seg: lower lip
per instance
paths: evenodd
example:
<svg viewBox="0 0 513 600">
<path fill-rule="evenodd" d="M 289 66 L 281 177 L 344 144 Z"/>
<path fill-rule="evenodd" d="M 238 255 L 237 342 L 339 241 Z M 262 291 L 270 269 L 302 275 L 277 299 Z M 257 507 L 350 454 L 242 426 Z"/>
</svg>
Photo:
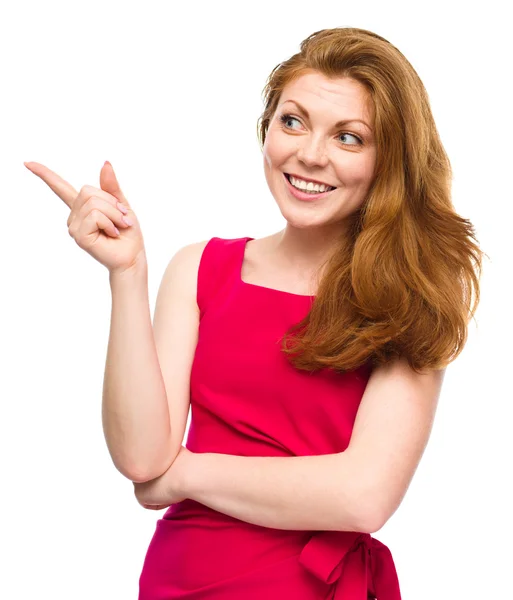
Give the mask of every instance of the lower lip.
<svg viewBox="0 0 513 600">
<path fill-rule="evenodd" d="M 291 194 L 296 198 L 300 200 L 307 201 L 315 201 L 323 198 L 327 196 L 337 189 L 332 190 L 316 194 L 305 193 L 294 187 L 290 182 L 285 174 L 284 175 L 285 181 L 288 188 Z"/>
</svg>

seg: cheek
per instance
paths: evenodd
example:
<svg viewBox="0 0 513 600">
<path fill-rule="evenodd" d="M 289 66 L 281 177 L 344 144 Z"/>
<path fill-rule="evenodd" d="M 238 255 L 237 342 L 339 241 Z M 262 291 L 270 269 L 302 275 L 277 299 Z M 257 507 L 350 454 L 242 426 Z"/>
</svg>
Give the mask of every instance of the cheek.
<svg viewBox="0 0 513 600">
<path fill-rule="evenodd" d="M 358 171 L 359 178 L 363 181 L 368 182 L 373 179 L 376 162 L 376 152 L 374 148 L 365 154 L 365 159 L 360 163 Z"/>
<path fill-rule="evenodd" d="M 279 132 L 273 129 L 268 132 L 263 150 L 266 162 L 270 167 L 275 166 L 279 166 L 286 158 L 290 152 L 290 151 Z"/>
<path fill-rule="evenodd" d="M 369 159 L 361 160 L 363 157 L 359 156 L 359 160 L 355 160 L 341 166 L 338 172 L 340 182 L 344 182 L 347 187 L 359 187 L 363 185 L 367 185 L 372 177 L 374 167 L 373 160 Z"/>
</svg>

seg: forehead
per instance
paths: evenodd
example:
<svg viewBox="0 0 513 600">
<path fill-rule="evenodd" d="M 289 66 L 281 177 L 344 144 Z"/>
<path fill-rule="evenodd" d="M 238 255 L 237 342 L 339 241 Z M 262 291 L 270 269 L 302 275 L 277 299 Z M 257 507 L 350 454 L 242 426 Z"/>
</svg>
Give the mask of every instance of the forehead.
<svg viewBox="0 0 513 600">
<path fill-rule="evenodd" d="M 328 111 L 343 118 L 358 118 L 372 120 L 373 110 L 370 94 L 363 84 L 356 80 L 348 77 L 329 78 L 318 72 L 314 71 L 305 73 L 296 79 L 288 83 L 283 90 L 280 97 L 279 106 L 288 100 L 295 100 L 312 111 Z"/>
</svg>

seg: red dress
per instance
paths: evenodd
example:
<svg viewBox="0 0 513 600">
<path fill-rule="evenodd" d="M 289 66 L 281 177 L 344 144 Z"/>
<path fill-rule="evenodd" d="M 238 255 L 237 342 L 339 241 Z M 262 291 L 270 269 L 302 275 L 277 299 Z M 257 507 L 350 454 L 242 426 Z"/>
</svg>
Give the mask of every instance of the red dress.
<svg viewBox="0 0 513 600">
<path fill-rule="evenodd" d="M 194 453 L 219 453 L 243 456 L 287 456 L 331 454 L 345 450 L 349 443 L 356 414 L 371 371 L 369 363 L 352 372 L 343 374 L 327 369 L 314 373 L 307 373 L 294 368 L 280 351 L 279 342 L 287 327 L 307 314 L 314 297 L 294 294 L 243 282 L 241 271 L 247 241 L 255 238 L 225 239 L 214 237 L 206 245 L 199 265 L 197 297 L 200 314 L 199 337 L 190 378 L 191 418 L 186 447 Z M 188 499 L 170 506 L 159 520 L 147 551 L 139 581 L 139 600 L 368 600 L 400 600 L 399 584 L 392 556 L 386 546 L 366 533 L 339 531 L 308 531 L 275 529 L 250 524 L 214 510 L 193 500 Z"/>
</svg>

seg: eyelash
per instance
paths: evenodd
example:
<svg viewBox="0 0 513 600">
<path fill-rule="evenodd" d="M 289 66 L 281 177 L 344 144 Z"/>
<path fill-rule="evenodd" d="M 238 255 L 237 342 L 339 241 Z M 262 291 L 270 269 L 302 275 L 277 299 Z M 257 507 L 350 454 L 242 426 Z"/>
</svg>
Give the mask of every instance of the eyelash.
<svg viewBox="0 0 513 600">
<path fill-rule="evenodd" d="M 280 116 L 280 119 L 281 125 L 283 129 L 292 129 L 289 127 L 285 125 L 286 121 L 291 120 L 289 119 L 300 120 L 295 117 L 289 114 L 284 114 Z M 341 132 L 340 131 L 339 136 L 344 135 L 350 135 L 354 137 L 358 140 L 358 145 L 363 145 L 363 141 L 360 137 L 355 134 L 348 132 Z M 343 144 L 346 145 L 353 145 L 351 144 Z"/>
</svg>

